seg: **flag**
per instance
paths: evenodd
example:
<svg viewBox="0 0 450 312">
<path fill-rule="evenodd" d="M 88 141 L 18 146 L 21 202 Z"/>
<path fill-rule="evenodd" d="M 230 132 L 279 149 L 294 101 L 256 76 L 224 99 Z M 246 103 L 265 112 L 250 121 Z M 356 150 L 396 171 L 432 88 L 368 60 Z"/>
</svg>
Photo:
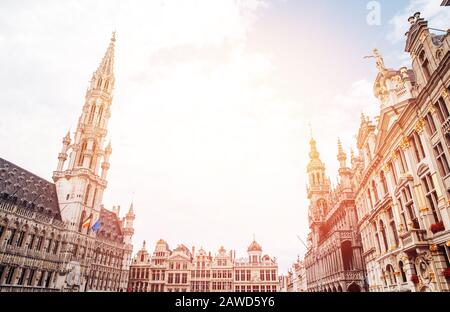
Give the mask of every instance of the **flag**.
<svg viewBox="0 0 450 312">
<path fill-rule="evenodd" d="M 100 219 L 101 218 L 97 219 L 97 220 L 92 227 L 91 230 L 95 232 L 99 230 L 101 224 Z"/>
<path fill-rule="evenodd" d="M 88 217 L 84 222 L 83 220 L 82 227 L 83 228 L 89 228 L 91 219 L 91 217 Z"/>
</svg>

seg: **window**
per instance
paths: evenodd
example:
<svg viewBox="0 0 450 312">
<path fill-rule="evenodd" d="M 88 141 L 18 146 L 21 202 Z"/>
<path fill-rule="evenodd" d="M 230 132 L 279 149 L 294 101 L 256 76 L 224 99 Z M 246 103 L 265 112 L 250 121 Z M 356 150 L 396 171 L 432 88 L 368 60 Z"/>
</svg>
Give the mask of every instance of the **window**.
<svg viewBox="0 0 450 312">
<path fill-rule="evenodd" d="M 412 144 L 414 151 L 415 157 L 417 162 L 420 162 L 425 156 L 424 148 L 420 137 L 416 132 L 414 132 L 410 139 L 410 142 L 412 142 Z"/>
<path fill-rule="evenodd" d="M 33 286 L 33 282 L 35 274 L 35 269 L 30 269 L 29 275 L 27 283 L 28 286 Z"/>
<path fill-rule="evenodd" d="M 372 180 L 372 188 L 374 195 L 375 199 L 375 203 L 378 203 L 379 200 L 377 188 L 374 180 Z"/>
<path fill-rule="evenodd" d="M 17 284 L 19 285 L 23 285 L 24 283 L 24 281 L 27 269 L 23 268 L 22 267 L 19 279 Z"/>
<path fill-rule="evenodd" d="M 251 280 L 251 271 L 250 270 L 246 270 L 246 280 L 249 281 Z"/>
<path fill-rule="evenodd" d="M 419 229 L 420 225 L 417 216 L 416 218 L 414 203 L 413 201 L 411 189 L 409 185 L 407 185 L 402 189 L 401 194 L 403 200 L 404 206 L 405 207 L 412 224 L 413 229 Z M 408 225 L 406 221 L 405 222 L 404 226 L 405 224 L 407 231 L 408 229 Z"/>
<path fill-rule="evenodd" d="M 391 266 L 393 265 L 388 265 L 386 268 L 386 270 L 388 274 L 390 285 L 395 285 L 397 283 L 393 267 Z"/>
<path fill-rule="evenodd" d="M 395 166 L 393 162 L 390 162 L 389 165 L 390 171 L 392 174 L 393 180 L 395 185 L 396 183 L 397 185 L 397 175 Z"/>
<path fill-rule="evenodd" d="M 425 52 L 423 49 L 419 55 L 419 59 L 426 82 L 427 81 L 430 79 L 431 75 L 431 71 L 430 71 L 428 59 L 426 57 Z"/>
<path fill-rule="evenodd" d="M 444 123 L 450 116 L 448 109 L 444 100 L 441 96 L 436 103 L 435 102 L 434 106 L 436 109 L 437 114 L 441 123 Z"/>
<path fill-rule="evenodd" d="M 404 172 L 408 171 L 408 168 L 404 152 L 403 151 L 399 151 L 399 160 L 401 169 L 401 173 L 406 173 Z"/>
<path fill-rule="evenodd" d="M 395 241 L 396 247 L 399 246 L 399 240 L 397 231 L 392 208 L 390 208 L 388 212 L 389 218 L 389 224 Z"/>
<path fill-rule="evenodd" d="M 272 281 L 276 281 L 276 270 L 272 270 Z"/>
<path fill-rule="evenodd" d="M 431 136 L 435 133 L 437 129 L 432 115 L 429 111 L 425 117 L 426 121 L 426 127 L 429 134 Z"/>
<path fill-rule="evenodd" d="M 4 232 L 5 228 L 5 227 L 0 225 L 0 238 L 1 238 Z"/>
<path fill-rule="evenodd" d="M 25 234 L 25 231 L 21 231 L 20 230 L 19 235 L 17 242 L 17 246 L 19 247 L 22 247 L 23 242 Z"/>
<path fill-rule="evenodd" d="M 78 166 L 82 166 L 83 164 L 84 158 L 84 154 L 87 147 L 87 143 L 85 140 L 82 144 L 81 150 L 79 154 L 78 165 Z"/>
<path fill-rule="evenodd" d="M 89 183 L 86 189 L 84 200 L 84 204 L 87 205 L 88 199 L 90 194 L 91 186 Z M 85 220 L 80 221 L 82 222 Z"/>
<path fill-rule="evenodd" d="M 370 209 L 373 209 L 373 204 L 370 190 L 368 187 L 367 191 L 367 195 L 369 203 Z"/>
<path fill-rule="evenodd" d="M 179 284 L 180 282 L 180 274 L 179 273 L 175 273 L 175 284 Z"/>
<path fill-rule="evenodd" d="M 97 89 L 100 89 L 102 84 L 102 78 L 99 78 L 97 85 Z"/>
<path fill-rule="evenodd" d="M 32 249 L 34 244 L 35 238 L 35 234 L 31 234 L 30 237 L 30 241 L 28 247 L 28 249 Z"/>
<path fill-rule="evenodd" d="M 399 264 L 400 273 L 401 273 L 402 282 L 405 283 L 407 282 L 406 274 L 404 270 L 404 265 L 402 261 L 400 261 Z"/>
<path fill-rule="evenodd" d="M 0 265 L 0 282 L 2 280 L 3 274 L 5 270 L 5 265 Z"/>
<path fill-rule="evenodd" d="M 444 177 L 448 175 L 450 171 L 450 170 L 446 156 L 441 142 L 438 142 L 433 148 L 436 159 L 441 176 Z"/>
<path fill-rule="evenodd" d="M 434 220 L 436 223 L 440 221 L 440 217 L 438 212 L 437 210 L 438 204 L 438 200 L 433 181 L 430 173 L 427 173 L 426 175 L 422 177 L 422 184 L 429 207 L 431 209 Z"/>
<path fill-rule="evenodd" d="M 5 284 L 10 285 L 12 283 L 12 279 L 16 269 L 15 267 L 10 267 L 7 275 L 5 280 Z"/>
<path fill-rule="evenodd" d="M 50 253 L 52 244 L 52 240 L 50 237 L 48 240 L 48 243 L 46 251 L 48 253 Z"/>
<path fill-rule="evenodd" d="M 59 241 L 55 241 L 53 249 L 53 254 L 55 254 L 56 256 L 58 249 L 59 245 Z"/>
<path fill-rule="evenodd" d="M 49 288 L 50 286 L 51 279 L 53 275 L 53 272 L 48 272 L 45 284 L 45 288 Z"/>
<path fill-rule="evenodd" d="M 8 245 L 12 245 L 12 243 L 13 243 L 16 232 L 16 229 L 11 229 L 10 231 L 10 235 L 8 240 L 7 243 Z"/>
<path fill-rule="evenodd" d="M 260 277 L 261 281 L 264 281 L 265 279 L 265 271 L 264 270 L 260 270 Z"/>
<path fill-rule="evenodd" d="M 388 191 L 386 179 L 384 172 L 385 171 L 381 171 L 380 174 L 380 180 L 382 185 L 383 193 L 386 194 L 388 193 Z"/>
<path fill-rule="evenodd" d="M 388 249 L 387 238 L 386 233 L 386 229 L 384 224 L 382 220 L 380 220 L 379 227 L 380 232 L 382 236 L 383 244 L 384 247 L 384 251 L 387 251 Z"/>
</svg>

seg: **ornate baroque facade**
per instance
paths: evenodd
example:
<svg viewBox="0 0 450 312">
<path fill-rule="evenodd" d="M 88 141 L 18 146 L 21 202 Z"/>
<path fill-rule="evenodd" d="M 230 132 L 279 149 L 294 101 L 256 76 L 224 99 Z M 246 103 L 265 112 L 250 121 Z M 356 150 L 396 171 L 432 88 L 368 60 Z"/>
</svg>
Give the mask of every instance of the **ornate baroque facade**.
<svg viewBox="0 0 450 312">
<path fill-rule="evenodd" d="M 315 140 L 311 137 L 310 146 L 310 161 L 307 168 L 309 180 L 307 192 L 310 201 L 309 214 L 309 226 L 311 231 L 308 237 L 308 248 L 304 261 L 308 291 L 344 292 L 349 291 L 359 291 L 364 290 L 364 265 L 362 261 L 362 247 L 360 237 L 357 228 L 357 221 L 356 208 L 354 199 L 356 187 L 352 182 L 352 169 L 346 166 L 346 155 L 343 151 L 340 141 L 338 142 L 339 180 L 337 187 L 332 188 L 329 180 L 325 174 L 325 167 L 319 156 Z"/>
<path fill-rule="evenodd" d="M 374 86 L 374 93 L 381 103 L 379 116 L 375 122 L 362 115 L 357 141 L 360 156 L 354 160 L 356 166 L 355 181 L 359 186 L 356 195 L 359 230 L 361 234 L 370 291 L 449 291 L 450 257 L 450 164 L 450 99 L 449 95 L 450 77 L 450 33 L 444 31 L 438 34 L 430 32 L 427 22 L 417 13 L 409 18 L 410 28 L 406 35 L 406 50 L 412 57 L 412 70 L 405 67 L 396 70 L 385 67 L 383 59 L 376 49 L 374 54 L 378 71 Z"/>
<path fill-rule="evenodd" d="M 266 255 L 262 256 L 262 247 L 255 241 L 248 247 L 248 258 L 236 259 L 234 251 L 227 252 L 222 246 L 214 256 L 201 249 L 196 252 L 194 247 L 190 251 L 185 245 L 179 245 L 174 250 L 170 250 L 168 244 L 163 240 L 159 240 L 152 255 L 147 252 L 144 244 L 133 260 L 130 270 L 129 291 L 136 292 L 228 292 L 232 291 L 245 292 L 274 292 L 279 290 L 278 267 L 276 260 Z"/>
<path fill-rule="evenodd" d="M 0 158 L 0 291 L 125 291 L 127 286 L 129 266 L 131 261 L 134 212 L 132 205 L 124 218 L 119 219 L 120 207 L 114 207 L 112 212 L 102 206 L 103 193 L 107 185 L 106 177 L 109 166 L 109 157 L 112 151 L 110 143 L 105 148 L 105 141 L 114 85 L 114 75 L 113 71 L 115 38 L 114 33 L 110 44 L 98 68 L 94 73 L 85 97 L 85 103 L 72 141 L 69 132 L 63 139 L 63 146 L 58 158 L 57 170 L 53 174 L 54 183 L 49 182 L 5 160 Z"/>
</svg>

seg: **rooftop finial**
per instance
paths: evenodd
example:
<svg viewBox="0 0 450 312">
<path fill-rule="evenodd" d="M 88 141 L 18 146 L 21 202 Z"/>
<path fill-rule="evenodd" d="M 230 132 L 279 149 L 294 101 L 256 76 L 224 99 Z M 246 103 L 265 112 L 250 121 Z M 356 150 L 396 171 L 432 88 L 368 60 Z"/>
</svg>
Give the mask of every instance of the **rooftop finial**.
<svg viewBox="0 0 450 312">
<path fill-rule="evenodd" d="M 375 58 L 376 62 L 376 66 L 379 71 L 380 72 L 384 72 L 386 69 L 384 64 L 384 60 L 380 53 L 379 53 L 378 49 L 374 48 L 373 50 L 373 54 L 368 56 L 364 56 L 364 58 Z"/>
<path fill-rule="evenodd" d="M 113 31 L 112 33 L 111 42 L 115 42 L 116 40 L 116 31 Z"/>
</svg>

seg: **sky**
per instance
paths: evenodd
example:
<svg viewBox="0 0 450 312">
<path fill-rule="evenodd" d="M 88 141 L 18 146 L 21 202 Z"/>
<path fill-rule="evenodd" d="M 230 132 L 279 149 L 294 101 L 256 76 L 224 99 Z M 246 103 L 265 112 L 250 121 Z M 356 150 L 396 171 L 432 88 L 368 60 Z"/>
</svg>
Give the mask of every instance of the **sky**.
<svg viewBox="0 0 450 312">
<path fill-rule="evenodd" d="M 122 216 L 133 200 L 136 217 L 133 242 L 136 252 L 144 239 L 152 250 L 157 239 L 164 238 L 173 249 L 179 243 L 216 252 L 221 245 L 243 257 L 253 237 L 263 246 L 263 253 L 277 258 L 282 274 L 305 250 L 297 235 L 305 241 L 308 231 L 307 217 L 306 178 L 310 134 L 309 123 L 332 183 L 336 181 L 338 136 L 342 141 L 346 152 L 354 147 L 360 112 L 376 117 L 380 107 L 371 90 L 376 70 L 373 60 L 362 58 L 377 47 L 384 57 L 386 66 L 396 68 L 409 64 L 408 56 L 403 52 L 409 16 L 420 10 L 431 27 L 447 29 L 450 9 L 439 7 L 441 0 L 384 0 L 375 2 L 379 7 L 379 23 L 368 22 L 368 14 L 373 12 L 373 1 L 223 0 L 87 1 L 23 1 L 1 0 L 0 5 L 0 117 L 0 156 L 49 180 L 56 167 L 62 138 L 69 130 L 74 133 L 88 83 L 106 50 L 112 31 L 117 31 L 115 67 L 116 81 L 108 133 L 113 149 L 104 203 L 107 208 L 120 204 Z"/>
</svg>

